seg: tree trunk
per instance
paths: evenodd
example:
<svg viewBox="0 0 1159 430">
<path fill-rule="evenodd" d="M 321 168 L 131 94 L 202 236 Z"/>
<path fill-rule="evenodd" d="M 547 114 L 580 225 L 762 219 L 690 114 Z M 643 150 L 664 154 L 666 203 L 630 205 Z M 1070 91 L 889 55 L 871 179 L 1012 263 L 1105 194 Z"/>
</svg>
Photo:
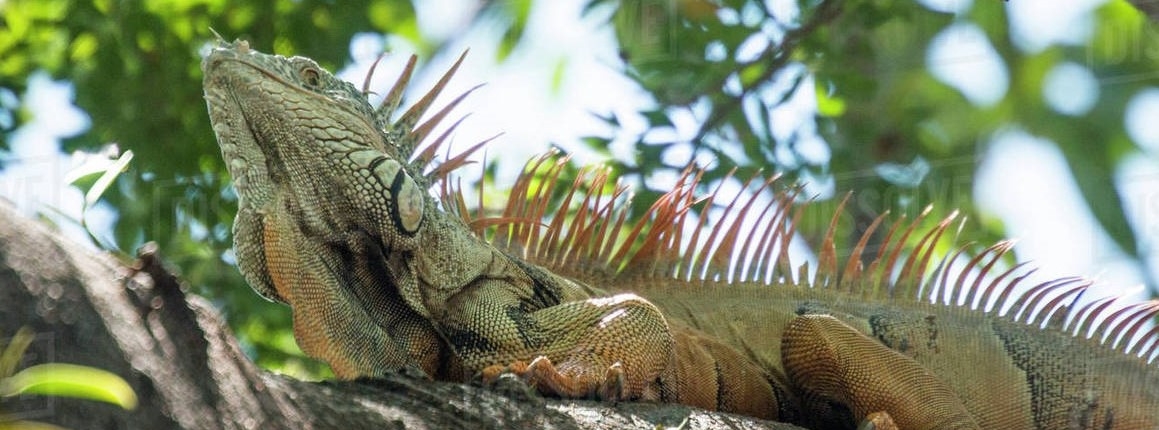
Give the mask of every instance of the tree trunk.
<svg viewBox="0 0 1159 430">
<path fill-rule="evenodd" d="M 563 429 L 659 428 L 680 426 L 685 420 L 689 429 L 784 429 L 796 427 L 671 405 L 628 403 L 609 405 L 596 402 L 544 399 L 529 394 L 521 383 L 509 384 L 504 393 L 468 385 L 428 381 L 399 375 L 380 380 L 310 383 L 261 371 L 245 356 L 222 318 L 204 298 L 183 293 L 180 280 L 164 269 L 155 250 L 147 246 L 130 268 L 103 252 L 85 249 L 0 203 L 0 346 L 23 325 L 33 329 L 37 335 L 18 368 L 49 362 L 72 363 L 100 368 L 124 377 L 139 397 L 139 406 L 130 412 L 107 403 L 58 397 L 28 396 L 0 400 L 0 428 L 5 418 L 41 421 L 76 429 L 101 428 L 105 429 L 362 428 L 540 428 Z"/>
</svg>

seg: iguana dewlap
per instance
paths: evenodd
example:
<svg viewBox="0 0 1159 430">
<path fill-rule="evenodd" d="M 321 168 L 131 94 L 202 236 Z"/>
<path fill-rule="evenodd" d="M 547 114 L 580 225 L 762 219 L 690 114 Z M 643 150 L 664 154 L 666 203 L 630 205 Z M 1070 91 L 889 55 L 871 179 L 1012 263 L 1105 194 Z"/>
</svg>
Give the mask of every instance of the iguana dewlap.
<svg viewBox="0 0 1159 430">
<path fill-rule="evenodd" d="M 361 91 L 304 58 L 265 55 L 240 42 L 218 46 L 203 62 L 205 92 L 211 120 L 240 199 L 234 230 L 238 267 L 258 293 L 293 307 L 295 337 L 306 354 L 326 360 L 341 379 L 379 375 L 409 369 L 437 379 L 456 381 L 514 371 L 543 393 L 562 396 L 673 402 L 785 421 L 812 428 L 852 428 L 860 423 L 903 428 L 1026 428 L 1159 429 L 1159 371 L 1148 362 L 1159 344 L 1159 334 L 1152 329 L 1130 349 L 1114 336 L 1134 337 L 1159 310 L 1159 303 L 1140 304 L 1111 315 L 1104 300 L 1079 309 L 1068 306 L 1086 287 L 1073 279 L 1047 283 L 1022 294 L 1012 293 L 1025 272 L 1017 269 L 982 279 L 1009 246 L 1000 243 L 968 261 L 962 275 L 948 272 L 952 258 L 935 265 L 933 245 L 948 228 L 949 220 L 929 231 L 915 231 L 918 222 L 873 225 L 890 233 L 881 251 L 866 268 L 860 264 L 864 241 L 840 268 L 831 236 L 819 246 L 815 271 L 791 265 L 787 249 L 794 232 L 792 196 L 781 193 L 768 207 L 740 197 L 725 204 L 734 221 L 695 229 L 692 223 L 712 218 L 695 195 L 699 174 L 690 169 L 676 188 L 653 205 L 637 226 L 627 226 L 624 189 L 601 195 L 610 178 L 602 170 L 587 170 L 574 185 L 557 183 L 564 164 L 551 156 L 533 160 L 512 191 L 502 215 L 475 217 L 444 181 L 440 201 L 428 192 L 434 182 L 463 162 L 467 153 L 434 168 L 429 165 L 446 133 L 417 154 L 415 148 L 455 103 L 415 126 L 453 70 L 396 122 L 392 119 L 413 66 L 413 60 L 380 109 L 372 108 Z M 978 302 L 984 310 L 928 302 L 930 296 Z M 555 217 L 547 216 L 549 196 L 563 196 Z M 917 247 L 905 246 L 910 235 L 923 237 Z M 1088 333 L 1100 318 L 1092 340 L 1071 333 Z"/>
</svg>

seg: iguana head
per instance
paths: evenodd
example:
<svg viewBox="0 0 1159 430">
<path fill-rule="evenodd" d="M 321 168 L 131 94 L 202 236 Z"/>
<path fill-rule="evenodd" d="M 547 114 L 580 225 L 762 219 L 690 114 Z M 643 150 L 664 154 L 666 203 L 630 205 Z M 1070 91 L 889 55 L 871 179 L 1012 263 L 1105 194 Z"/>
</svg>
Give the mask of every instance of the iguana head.
<svg viewBox="0 0 1159 430">
<path fill-rule="evenodd" d="M 428 195 L 407 170 L 406 157 L 400 153 L 400 142 L 391 142 L 362 91 L 339 79 L 308 58 L 266 55 L 249 48 L 244 40 L 230 44 L 222 43 L 203 60 L 205 94 L 213 127 L 240 198 L 240 208 L 260 212 L 276 205 L 294 213 L 305 231 L 313 229 L 335 233 L 358 228 L 375 233 L 392 249 L 412 249 L 423 221 Z"/>
<path fill-rule="evenodd" d="M 478 278 L 492 262 L 495 248 L 472 235 L 457 217 L 442 211 L 428 191 L 433 180 L 460 165 L 480 144 L 422 174 L 453 127 L 417 154 L 414 148 L 466 94 L 460 96 L 419 126 L 418 121 L 460 64 L 456 63 L 438 84 L 396 120 L 391 119 L 415 64 L 413 57 L 380 108 L 374 110 L 366 99 L 367 92 L 339 79 L 308 58 L 261 54 L 242 41 L 220 44 L 203 61 L 205 95 L 213 128 L 240 198 L 238 215 L 233 227 L 239 267 L 253 287 L 266 296 L 286 301 L 265 265 L 270 253 L 289 247 L 308 245 L 337 253 L 336 260 L 354 260 L 353 254 L 382 265 L 390 283 L 415 310 L 422 310 L 420 284 L 439 290 L 453 290 Z M 340 268 L 328 267 L 329 271 L 344 272 Z"/>
</svg>

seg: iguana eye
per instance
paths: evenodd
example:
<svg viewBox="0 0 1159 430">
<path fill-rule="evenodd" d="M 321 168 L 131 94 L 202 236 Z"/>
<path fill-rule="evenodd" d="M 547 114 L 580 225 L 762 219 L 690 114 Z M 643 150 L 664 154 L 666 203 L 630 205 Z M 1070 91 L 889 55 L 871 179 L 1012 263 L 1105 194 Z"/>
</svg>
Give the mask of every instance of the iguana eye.
<svg viewBox="0 0 1159 430">
<path fill-rule="evenodd" d="M 321 80 L 319 72 L 314 66 L 304 66 L 299 72 L 301 79 L 307 86 L 315 88 L 320 87 L 321 83 Z"/>
</svg>

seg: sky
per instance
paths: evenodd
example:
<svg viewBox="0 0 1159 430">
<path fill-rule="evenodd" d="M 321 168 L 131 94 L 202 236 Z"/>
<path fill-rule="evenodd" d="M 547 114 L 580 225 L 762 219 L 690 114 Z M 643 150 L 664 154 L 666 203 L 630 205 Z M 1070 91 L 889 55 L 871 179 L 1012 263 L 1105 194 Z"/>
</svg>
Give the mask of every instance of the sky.
<svg viewBox="0 0 1159 430">
<path fill-rule="evenodd" d="M 581 0 L 536 1 L 524 42 L 504 64 L 496 65 L 491 41 L 469 46 L 471 40 L 495 40 L 495 29 L 477 25 L 448 52 L 472 50 L 445 94 L 457 94 L 480 83 L 486 83 L 456 110 L 469 115 L 452 139 L 459 149 L 502 132 L 488 155 L 506 160 L 498 183 L 510 183 L 525 159 L 545 151 L 547 142 L 559 142 L 582 163 L 601 162 L 598 155 L 585 150 L 574 136 L 608 134 L 591 112 L 620 112 L 627 130 L 643 131 L 644 123 L 632 119 L 637 107 L 649 104 L 648 95 L 617 71 L 614 35 L 597 14 L 579 21 Z M 1086 275 L 1096 279 L 1099 290 L 1087 297 L 1126 293 L 1141 301 L 1143 277 L 1101 230 L 1085 206 L 1059 152 L 1050 144 L 1014 128 L 994 136 L 979 167 L 974 192 L 980 209 L 1002 218 L 1011 237 L 1017 240 L 1016 256 L 1041 268 L 1034 277 L 1041 281 L 1071 275 Z M 72 105 L 72 86 L 38 73 L 32 77 L 26 98 L 36 116 L 13 137 L 11 161 L 0 175 L 0 196 L 12 200 L 28 215 L 49 208 L 78 220 L 84 197 L 63 180 L 77 165 L 106 161 L 107 155 L 59 154 L 59 139 L 86 130 L 89 119 Z M 1131 136 L 1145 151 L 1120 167 L 1116 179 L 1137 232 L 1150 241 L 1144 248 L 1159 250 L 1159 149 L 1159 88 L 1142 94 L 1132 100 L 1125 120 Z M 996 53 L 975 26 L 957 23 L 931 41 L 926 63 L 937 78 L 959 90 L 971 101 L 982 106 L 1000 101 L 1009 79 Z M 1024 0 L 1006 2 L 1018 47 L 1031 53 L 1056 43 L 1081 44 L 1092 31 L 1090 12 L 1101 0 Z M 1081 64 L 1068 63 L 1051 72 L 1046 82 L 1046 102 L 1063 113 L 1082 114 L 1096 102 L 1102 82 Z M 438 39 L 467 29 L 471 13 L 465 0 L 418 1 L 417 11 L 423 32 Z M 359 85 L 380 51 L 407 52 L 405 41 L 368 34 L 351 41 L 352 63 L 338 75 Z M 773 114 L 775 124 L 797 124 L 810 118 L 815 101 L 808 96 Z M 379 67 L 371 88 L 383 93 L 402 66 L 407 55 L 390 55 Z M 921 0 L 929 8 L 951 12 L 968 11 L 970 0 Z M 109 229 L 111 209 L 100 205 L 87 217 L 96 229 Z M 567 59 L 557 93 L 549 95 L 556 63 Z M 413 87 L 424 91 L 439 77 L 432 72 L 417 76 Z M 431 58 L 429 70 L 444 70 L 455 60 L 453 56 Z M 80 227 L 58 220 L 67 233 L 87 243 Z M 693 121 L 677 121 L 677 135 L 692 130 Z M 630 147 L 617 144 L 612 153 L 626 159 Z M 790 2 L 771 0 L 778 10 L 792 9 Z M 9 103 L 13 95 L 0 93 L 0 103 Z"/>
</svg>

